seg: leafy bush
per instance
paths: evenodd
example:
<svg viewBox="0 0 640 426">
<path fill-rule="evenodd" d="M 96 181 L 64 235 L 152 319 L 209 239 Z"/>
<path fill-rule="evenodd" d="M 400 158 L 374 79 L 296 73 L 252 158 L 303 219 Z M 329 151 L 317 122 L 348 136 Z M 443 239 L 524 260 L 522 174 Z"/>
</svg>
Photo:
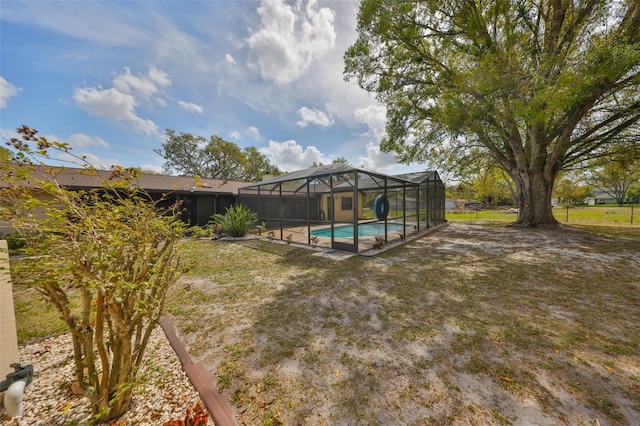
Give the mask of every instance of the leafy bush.
<svg viewBox="0 0 640 426">
<path fill-rule="evenodd" d="M 25 247 L 26 243 L 26 238 L 22 235 L 18 233 L 11 233 L 4 236 L 4 238 L 0 233 L 0 239 L 6 239 L 8 246 L 9 251 L 16 251 L 21 249 Z"/>
<path fill-rule="evenodd" d="M 240 204 L 238 204 L 226 209 L 226 215 L 218 214 L 211 216 L 215 224 L 222 226 L 223 232 L 228 235 L 234 237 L 242 237 L 246 235 L 250 229 L 254 226 L 257 221 L 257 214 L 245 206 Z"/>
<path fill-rule="evenodd" d="M 211 238 L 214 234 L 213 230 L 209 227 L 192 226 L 192 227 L 185 229 L 185 236 L 193 238 Z"/>
<path fill-rule="evenodd" d="M 164 200 L 153 201 L 150 195 L 134 187 L 133 183 L 139 176 L 139 170 L 114 166 L 112 171 L 102 172 L 85 162 L 85 168 L 76 170 L 101 183 L 100 188 L 73 191 L 60 186 L 55 177 L 63 168 L 13 161 L 0 166 L 0 178 L 7 184 L 0 188 L 0 217 L 16 229 L 28 229 L 24 258 L 12 265 L 12 277 L 18 285 L 33 285 L 58 310 L 72 337 L 75 377 L 91 406 L 95 421 L 102 422 L 119 417 L 130 407 L 137 377 L 151 333 L 158 323 L 164 309 L 166 293 L 185 271 L 180 244 L 185 225 L 178 218 L 178 204 L 162 207 Z M 79 161 L 86 161 L 70 153 L 67 145 L 36 136 L 37 130 L 24 126 L 18 130 L 23 139 L 12 138 L 10 143 L 25 160 L 49 159 L 47 148 L 64 152 Z"/>
</svg>

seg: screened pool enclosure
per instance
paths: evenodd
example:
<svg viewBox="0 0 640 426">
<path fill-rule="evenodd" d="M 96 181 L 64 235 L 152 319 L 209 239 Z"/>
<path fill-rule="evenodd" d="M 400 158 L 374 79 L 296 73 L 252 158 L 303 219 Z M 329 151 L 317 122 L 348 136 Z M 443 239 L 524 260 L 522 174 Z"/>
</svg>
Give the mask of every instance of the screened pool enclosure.
<svg viewBox="0 0 640 426">
<path fill-rule="evenodd" d="M 293 172 L 240 188 L 238 194 L 238 202 L 258 213 L 259 221 L 267 224 L 263 234 L 274 238 L 357 253 L 370 249 L 383 238 L 385 242 L 401 240 L 444 221 L 444 211 L 445 199 L 444 186 L 436 171 L 431 171 L 392 176 L 341 163 L 337 163 Z"/>
</svg>

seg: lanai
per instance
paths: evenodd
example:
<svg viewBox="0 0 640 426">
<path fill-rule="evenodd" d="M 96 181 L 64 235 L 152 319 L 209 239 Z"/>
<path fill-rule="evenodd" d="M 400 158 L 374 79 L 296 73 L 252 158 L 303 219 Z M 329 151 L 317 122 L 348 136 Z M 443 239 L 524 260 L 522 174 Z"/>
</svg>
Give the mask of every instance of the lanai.
<svg viewBox="0 0 640 426">
<path fill-rule="evenodd" d="M 394 176 L 384 174 L 342 163 L 337 163 L 293 172 L 243 187 L 238 190 L 238 202 L 247 206 L 257 213 L 260 221 L 265 223 L 267 233 L 274 238 L 358 253 L 372 248 L 376 241 L 376 237 L 389 241 L 405 238 L 444 221 L 444 187 L 436 171 L 431 171 Z"/>
</svg>

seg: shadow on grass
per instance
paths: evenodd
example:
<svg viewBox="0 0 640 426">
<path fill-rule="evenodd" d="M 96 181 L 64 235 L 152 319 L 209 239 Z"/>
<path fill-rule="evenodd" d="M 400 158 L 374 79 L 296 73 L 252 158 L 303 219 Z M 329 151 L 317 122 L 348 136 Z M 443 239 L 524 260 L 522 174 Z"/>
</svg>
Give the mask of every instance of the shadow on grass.
<svg viewBox="0 0 640 426">
<path fill-rule="evenodd" d="M 211 345 L 202 353 L 247 424 L 441 424 L 451 423 L 522 424 L 590 423 L 631 424 L 640 414 L 640 331 L 637 251 L 632 242 L 584 235 L 569 231 L 537 231 L 452 224 L 448 229 L 373 258 L 356 257 L 339 262 L 311 256 L 309 251 L 285 245 L 264 245 L 260 241 L 226 247 L 214 257 L 224 260 L 252 257 L 233 268 L 227 268 L 193 291 L 201 292 L 189 301 L 196 316 L 210 315 L 207 324 L 219 322 L 217 328 L 196 327 L 201 322 L 193 321 L 192 341 Z M 189 322 L 183 312 L 183 326 Z"/>
</svg>

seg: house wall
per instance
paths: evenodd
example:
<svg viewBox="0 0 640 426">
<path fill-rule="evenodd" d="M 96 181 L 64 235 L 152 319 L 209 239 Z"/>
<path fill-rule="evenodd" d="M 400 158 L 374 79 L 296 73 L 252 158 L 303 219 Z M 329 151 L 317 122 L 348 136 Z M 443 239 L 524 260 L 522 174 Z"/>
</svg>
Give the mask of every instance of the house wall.
<svg viewBox="0 0 640 426">
<path fill-rule="evenodd" d="M 334 193 L 334 220 L 340 222 L 353 222 L 353 209 L 356 204 L 354 199 L 353 201 L 353 192 Z M 330 203 L 330 194 L 322 194 L 321 208 L 325 213 L 325 217 L 328 222 L 331 218 L 329 214 L 331 210 Z M 359 218 L 363 216 L 363 197 L 361 192 L 358 192 L 357 202 L 358 210 L 357 217 Z M 348 210 L 342 210 L 342 202 L 343 198 L 352 198 L 352 209 Z"/>
<path fill-rule="evenodd" d="M 169 207 L 179 199 L 184 200 L 181 209 L 181 219 L 189 225 L 195 225 L 204 226 L 211 220 L 211 216 L 217 213 L 225 214 L 227 208 L 236 203 L 236 196 L 229 194 L 202 194 L 198 195 L 188 194 L 174 194 L 166 195 L 165 193 L 149 192 L 154 201 L 159 201 L 162 197 L 166 197 L 164 201 L 160 203 L 160 207 Z M 0 232 L 4 235 L 15 232 L 15 229 L 6 222 L 0 221 Z M 33 195 L 41 202 L 50 202 L 53 198 L 51 195 L 39 192 L 34 192 Z M 42 207 L 37 207 L 29 212 L 37 219 L 45 218 Z"/>
<path fill-rule="evenodd" d="M 206 225 L 210 220 L 215 211 L 214 208 L 215 208 L 214 199 L 212 196 L 197 196 L 197 220 L 196 224 L 200 226 Z"/>
<path fill-rule="evenodd" d="M 200 195 L 184 194 L 178 194 L 177 198 L 183 200 L 181 218 L 186 224 L 193 225 L 203 226 L 211 221 L 211 216 L 218 213 L 225 214 L 227 208 L 236 203 L 236 197 L 231 195 L 205 194 Z"/>
<path fill-rule="evenodd" d="M 617 200 L 607 195 L 604 195 L 600 197 L 589 197 L 585 199 L 585 203 L 590 206 L 599 205 L 613 204 L 618 205 Z M 628 202 L 629 200 L 625 198 L 625 202 Z"/>
<path fill-rule="evenodd" d="M 15 229 L 8 224 L 8 223 L 0 221 L 0 235 L 6 235 L 15 232 Z"/>
</svg>

